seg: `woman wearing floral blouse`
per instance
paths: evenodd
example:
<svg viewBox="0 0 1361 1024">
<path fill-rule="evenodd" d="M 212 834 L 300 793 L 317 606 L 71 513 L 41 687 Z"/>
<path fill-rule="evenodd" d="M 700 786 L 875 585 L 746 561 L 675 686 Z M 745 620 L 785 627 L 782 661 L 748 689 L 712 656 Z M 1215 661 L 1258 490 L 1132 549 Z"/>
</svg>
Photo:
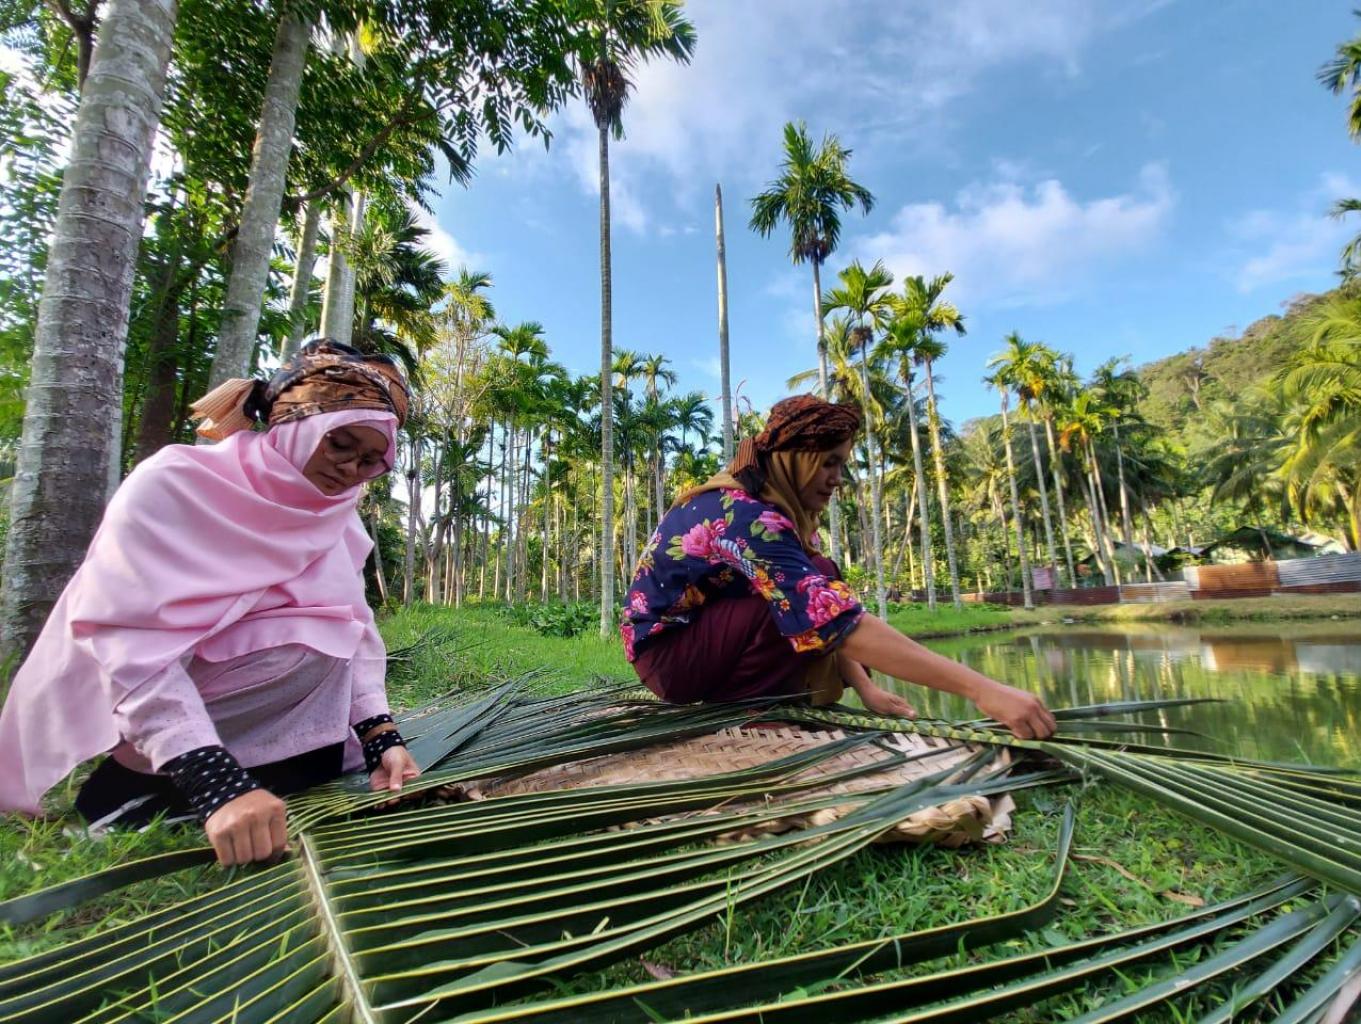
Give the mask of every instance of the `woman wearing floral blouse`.
<svg viewBox="0 0 1361 1024">
<path fill-rule="evenodd" d="M 860 420 L 858 410 L 803 394 L 777 402 L 761 435 L 744 440 L 728 469 L 682 495 L 664 517 L 642 555 L 626 603 L 621 631 L 627 655 L 645 685 L 670 702 L 725 701 L 768 695 L 808 693 L 817 704 L 834 702 L 849 684 L 871 712 L 912 717 L 916 713 L 905 699 L 874 684 L 865 668 L 969 698 L 982 712 L 1026 738 L 1050 736 L 1056 721 L 1037 696 L 1002 684 L 921 646 L 865 611 L 832 562 L 818 552 L 817 530 L 821 514 L 839 484 Z"/>
</svg>

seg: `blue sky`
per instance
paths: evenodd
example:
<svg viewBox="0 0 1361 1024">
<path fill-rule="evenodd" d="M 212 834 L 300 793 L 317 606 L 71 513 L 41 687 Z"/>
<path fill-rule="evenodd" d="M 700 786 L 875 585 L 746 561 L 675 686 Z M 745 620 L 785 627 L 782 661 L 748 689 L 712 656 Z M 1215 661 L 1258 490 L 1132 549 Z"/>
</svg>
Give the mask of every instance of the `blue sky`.
<svg viewBox="0 0 1361 1024">
<path fill-rule="evenodd" d="M 763 240 L 747 229 L 748 199 L 777 174 L 784 121 L 803 118 L 816 137 L 831 131 L 854 150 L 851 171 L 878 199 L 871 215 L 850 214 L 823 281 L 852 258 L 884 260 L 895 273 L 955 273 L 950 292 L 969 329 L 942 363 L 944 413 L 957 423 L 995 410 L 995 396 L 980 383 L 986 361 L 1011 329 L 1076 354 L 1080 372 L 1115 354 L 1144 362 L 1241 329 L 1299 293 L 1331 287 L 1338 251 L 1351 230 L 1326 216 L 1335 197 L 1361 194 L 1361 154 L 1345 134 L 1345 101 L 1322 90 L 1313 76 L 1338 44 L 1361 29 L 1348 3 L 1319 0 L 950 0 L 693 0 L 686 8 L 699 33 L 692 65 L 643 68 L 625 117 L 627 137 L 613 147 L 615 346 L 669 355 L 685 389 L 718 392 L 713 213 L 713 184 L 723 185 L 727 226 L 733 380 L 758 409 L 787 393 L 787 376 L 815 365 L 810 271 L 789 264 L 786 233 Z M 448 188 L 436 202 L 437 246 L 447 258 L 492 273 L 497 311 L 505 321 L 540 320 L 556 359 L 581 374 L 600 365 L 595 132 L 582 103 L 557 115 L 552 147 L 524 143 L 511 155 L 483 159 L 469 189 Z"/>
</svg>

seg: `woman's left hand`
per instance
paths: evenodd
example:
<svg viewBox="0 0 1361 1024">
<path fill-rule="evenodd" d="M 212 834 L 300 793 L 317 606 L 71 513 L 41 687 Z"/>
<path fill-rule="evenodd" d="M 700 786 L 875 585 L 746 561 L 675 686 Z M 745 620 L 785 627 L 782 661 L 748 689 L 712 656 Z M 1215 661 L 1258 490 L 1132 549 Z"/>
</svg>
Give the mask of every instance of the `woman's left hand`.
<svg viewBox="0 0 1361 1024">
<path fill-rule="evenodd" d="M 387 790 L 395 794 L 401 791 L 404 783 L 419 776 L 420 771 L 406 747 L 398 745 L 390 748 L 382 753 L 380 766 L 370 774 L 370 789 L 375 792 Z"/>
<path fill-rule="evenodd" d="M 914 719 L 918 716 L 915 708 L 902 696 L 882 688 L 872 682 L 857 688 L 857 693 L 868 711 L 874 714 L 888 716 L 896 716 Z"/>
</svg>

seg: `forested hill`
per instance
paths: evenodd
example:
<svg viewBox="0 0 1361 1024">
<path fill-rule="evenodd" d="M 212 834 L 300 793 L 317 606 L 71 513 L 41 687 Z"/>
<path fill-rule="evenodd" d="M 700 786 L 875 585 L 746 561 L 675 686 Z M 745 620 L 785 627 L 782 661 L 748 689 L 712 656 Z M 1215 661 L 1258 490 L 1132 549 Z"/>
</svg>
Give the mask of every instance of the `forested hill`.
<svg viewBox="0 0 1361 1024">
<path fill-rule="evenodd" d="M 1195 446 L 1199 412 L 1220 402 L 1231 406 L 1252 398 L 1254 392 L 1284 366 L 1305 341 L 1309 333 L 1309 315 L 1320 302 L 1336 292 L 1301 295 L 1291 301 L 1283 314 L 1266 316 L 1252 323 L 1239 337 L 1216 337 L 1205 347 L 1192 349 L 1137 367 L 1136 372 L 1150 392 L 1139 408 L 1147 422 L 1166 431 L 1167 438 L 1184 449 Z"/>
</svg>

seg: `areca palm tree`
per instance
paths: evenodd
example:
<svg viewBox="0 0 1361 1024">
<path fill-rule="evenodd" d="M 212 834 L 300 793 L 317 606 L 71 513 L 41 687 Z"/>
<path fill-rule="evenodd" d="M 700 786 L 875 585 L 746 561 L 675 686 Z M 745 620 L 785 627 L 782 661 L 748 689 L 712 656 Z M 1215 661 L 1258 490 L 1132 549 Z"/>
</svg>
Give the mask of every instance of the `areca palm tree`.
<svg viewBox="0 0 1361 1024">
<path fill-rule="evenodd" d="M 646 396 L 651 403 L 660 406 L 661 400 L 658 385 L 659 381 L 670 387 L 675 385 L 678 377 L 674 371 L 666 368 L 670 360 L 662 353 L 647 355 L 642 361 L 642 378 L 646 387 Z M 654 438 L 654 445 L 649 457 L 649 463 L 652 488 L 650 503 L 655 510 L 649 525 L 649 532 L 661 515 L 664 485 L 665 459 L 662 453 L 661 435 L 657 434 Z"/>
<path fill-rule="evenodd" d="M 523 584 L 522 562 L 517 558 L 520 535 L 516 509 L 525 496 L 517 491 L 521 453 L 520 448 L 520 429 L 534 402 L 533 388 L 539 373 L 547 364 L 549 349 L 544 337 L 543 325 L 535 321 L 527 321 L 513 326 L 498 325 L 492 332 L 499 340 L 498 348 L 505 360 L 507 377 L 503 383 L 504 409 L 506 414 L 504 459 L 506 500 L 504 506 L 506 536 L 502 545 L 506 562 L 506 598 L 511 601 L 518 595 Z"/>
<path fill-rule="evenodd" d="M 689 452 L 688 435 L 693 432 L 699 436 L 702 449 L 707 447 L 714 423 L 714 413 L 703 393 L 698 391 L 692 391 L 673 399 L 676 426 L 682 431 L 681 443 L 683 451 Z"/>
<path fill-rule="evenodd" d="M 637 531 L 636 490 L 633 470 L 638 441 L 636 420 L 632 403 L 631 386 L 633 382 L 645 378 L 644 359 L 637 351 L 619 350 L 615 354 L 612 366 L 612 384 L 614 392 L 615 408 L 610 412 L 620 414 L 627 423 L 623 426 L 628 432 L 621 447 L 624 476 L 624 499 L 623 534 L 625 545 L 622 553 L 625 575 L 633 570 L 637 555 L 636 535 Z M 613 530 L 613 524 L 605 524 Z"/>
<path fill-rule="evenodd" d="M 898 357 L 899 373 L 906 395 L 906 405 L 914 470 L 914 488 L 918 504 L 919 534 L 923 571 L 923 585 L 930 610 L 936 609 L 933 560 L 928 497 L 926 489 L 920 429 L 918 423 L 918 402 L 915 392 L 915 348 L 920 338 L 919 319 L 901 312 L 890 322 L 886 343 L 887 349 Z"/>
<path fill-rule="evenodd" d="M 697 41 L 693 25 L 683 16 L 681 0 L 575 0 L 575 19 L 583 27 L 576 54 L 585 96 L 597 129 L 599 162 L 601 297 L 601 419 L 603 488 L 602 517 L 607 525 L 613 518 L 613 449 L 611 384 L 613 367 L 612 338 L 612 292 L 609 140 L 623 138 L 623 111 L 631 85 L 630 75 L 639 64 L 658 56 L 688 64 Z M 609 528 L 602 530 L 600 635 L 609 636 L 614 628 L 614 589 L 612 535 Z"/>
<path fill-rule="evenodd" d="M 955 306 L 943 298 L 944 291 L 954 278 L 949 272 L 927 280 L 921 275 L 904 278 L 902 295 L 896 311 L 913 328 L 911 345 L 912 359 L 923 368 L 927 389 L 927 418 L 937 485 L 953 602 L 957 610 L 963 608 L 953 526 L 950 514 L 949 487 L 941 435 L 941 423 L 934 385 L 933 363 L 947 352 L 947 346 L 939 335 L 952 331 L 959 337 L 966 333 L 963 316 Z"/>
<path fill-rule="evenodd" d="M 841 212 L 859 206 L 866 215 L 875 205 L 872 193 L 849 176 L 847 165 L 852 154 L 833 134 L 825 135 L 820 147 L 815 147 L 803 121 L 786 123 L 783 134 L 784 158 L 779 176 L 750 201 L 753 212 L 748 226 L 767 238 L 782 221 L 791 231 L 790 256 L 793 264 L 811 263 L 813 278 L 813 295 L 818 358 L 819 393 L 825 400 L 829 394 L 827 346 L 822 305 L 821 267 L 840 242 Z M 831 553 L 833 560 L 839 560 L 840 514 L 839 504 L 834 502 L 831 511 Z"/>
<path fill-rule="evenodd" d="M 883 364 L 872 356 L 866 368 L 868 376 L 862 375 L 858 354 L 860 347 L 859 339 L 849 317 L 838 315 L 829 318 L 826 332 L 829 368 L 828 380 L 829 400 L 869 408 L 878 432 L 890 418 L 897 405 L 896 389 L 885 374 Z M 841 502 L 834 498 L 829 526 L 833 538 L 832 545 L 835 561 L 839 557 L 841 529 Z M 814 367 L 789 377 L 787 384 L 790 388 L 807 387 L 819 378 L 820 368 Z M 858 489 L 860 482 L 857 467 L 853 464 L 847 467 Z"/>
<path fill-rule="evenodd" d="M 1006 379 L 995 373 L 984 378 L 985 382 L 997 388 L 999 393 L 1002 424 L 1002 438 L 1019 560 L 1024 606 L 1028 610 L 1034 608 L 1030 572 L 1030 568 L 1018 489 L 1014 457 L 1011 441 L 1011 426 L 1009 414 L 1010 386 Z"/>
<path fill-rule="evenodd" d="M 992 357 L 987 365 L 992 368 L 1017 392 L 1026 413 L 1040 501 L 1050 566 L 1057 566 L 1057 555 L 1046 482 L 1037 438 L 1035 404 L 1045 390 L 1052 377 L 1054 353 L 1042 344 L 1023 341 L 1018 332 L 1013 331 L 1004 338 L 1004 351 Z M 1075 585 L 1071 553 L 1067 552 L 1070 586 Z"/>
<path fill-rule="evenodd" d="M 876 330 L 881 330 L 893 313 L 889 290 L 893 282 L 892 274 L 878 261 L 868 270 L 858 261 L 854 261 L 837 275 L 841 285 L 824 296 L 822 306 L 827 311 L 844 311 L 853 322 L 852 335 L 859 354 L 859 374 L 861 382 L 861 404 L 865 425 L 872 507 L 871 544 L 879 615 L 886 618 L 887 606 L 882 529 L 883 513 L 878 436 L 870 394 L 869 351 Z"/>
<path fill-rule="evenodd" d="M 814 306 L 819 362 L 819 383 L 824 399 L 827 394 L 827 365 L 820 276 L 821 267 L 839 243 L 841 227 L 840 212 L 858 205 L 866 215 L 874 208 L 873 193 L 849 177 L 846 166 L 852 153 L 833 135 L 825 135 L 821 146 L 815 148 L 804 122 L 788 122 L 784 128 L 784 158 L 779 176 L 751 200 L 752 214 L 749 226 L 767 238 L 782 221 L 788 225 L 791 232 L 790 258 L 797 265 L 808 261 L 813 269 Z"/>
</svg>

